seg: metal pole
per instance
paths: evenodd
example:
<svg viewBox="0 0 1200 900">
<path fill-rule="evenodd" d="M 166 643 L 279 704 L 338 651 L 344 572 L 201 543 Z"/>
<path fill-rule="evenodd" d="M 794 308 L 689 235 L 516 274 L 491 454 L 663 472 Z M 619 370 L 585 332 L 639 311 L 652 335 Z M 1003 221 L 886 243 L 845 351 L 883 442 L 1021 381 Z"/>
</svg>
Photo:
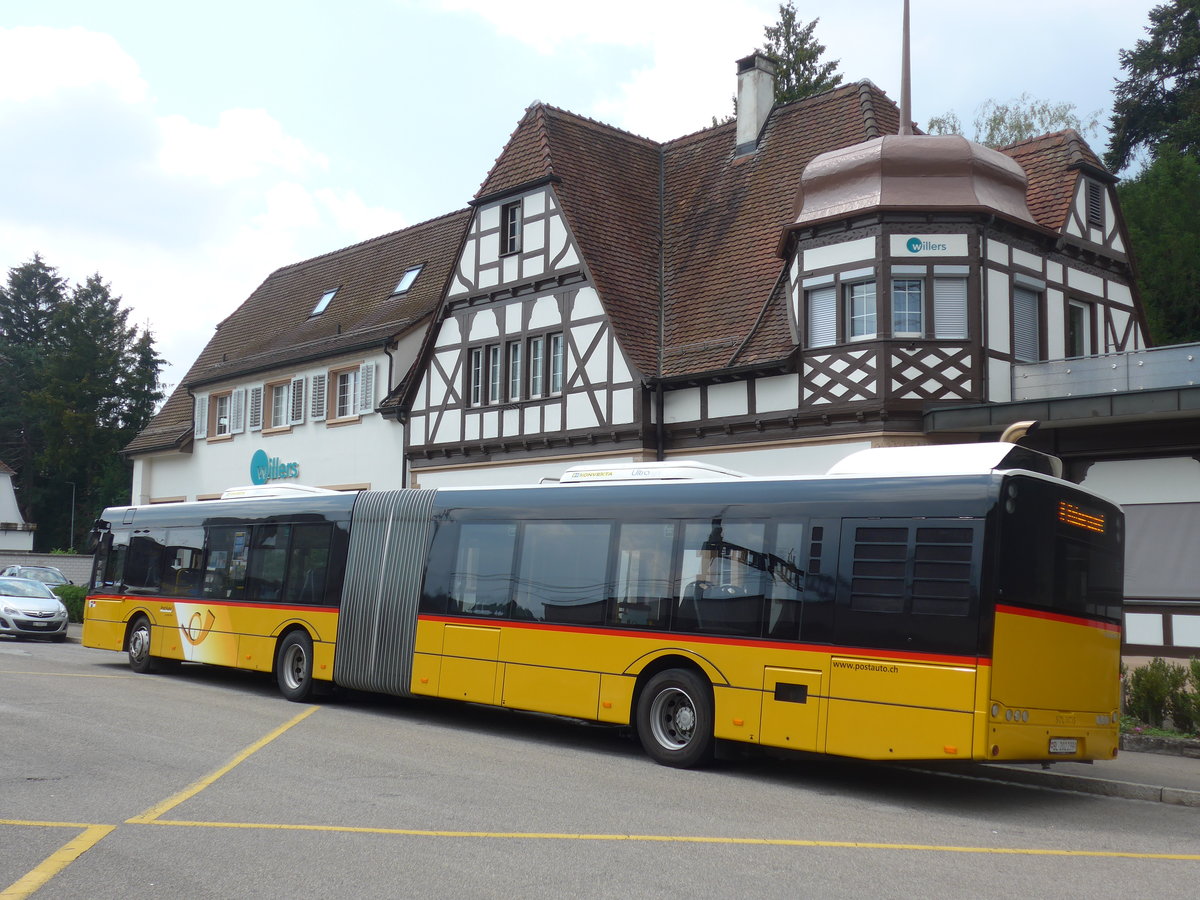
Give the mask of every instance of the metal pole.
<svg viewBox="0 0 1200 900">
<path fill-rule="evenodd" d="M 75 510 L 76 483 L 69 481 L 66 482 L 71 485 L 72 491 L 70 517 L 69 545 L 68 550 L 75 553 L 74 536 Z"/>
</svg>

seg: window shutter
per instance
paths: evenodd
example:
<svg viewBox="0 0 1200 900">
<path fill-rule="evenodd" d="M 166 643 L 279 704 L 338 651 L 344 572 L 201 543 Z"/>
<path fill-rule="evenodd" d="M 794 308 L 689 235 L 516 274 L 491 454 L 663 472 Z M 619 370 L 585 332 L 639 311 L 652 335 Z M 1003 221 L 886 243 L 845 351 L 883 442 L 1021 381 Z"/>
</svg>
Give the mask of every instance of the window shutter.
<svg viewBox="0 0 1200 900">
<path fill-rule="evenodd" d="M 249 396 L 249 405 L 248 426 L 250 431 L 260 431 L 263 423 L 263 406 L 262 408 L 264 388 L 260 385 L 250 389 Z"/>
<path fill-rule="evenodd" d="M 359 393 L 358 411 L 360 415 L 373 412 L 375 405 L 375 390 L 374 386 L 375 368 L 375 362 L 363 363 L 359 368 L 359 377 L 358 381 Z"/>
<path fill-rule="evenodd" d="M 291 418 L 289 424 L 294 425 L 303 423 L 305 415 L 305 380 L 303 376 L 292 379 L 290 389 Z"/>
<path fill-rule="evenodd" d="M 830 346 L 836 343 L 836 289 L 833 285 L 808 291 L 808 347 Z"/>
<path fill-rule="evenodd" d="M 199 439 L 203 439 L 207 437 L 208 415 L 208 395 L 199 395 L 194 398 L 194 438 Z"/>
<path fill-rule="evenodd" d="M 326 417 L 327 405 L 327 397 L 326 393 L 327 377 L 326 373 L 322 373 L 312 376 L 311 401 L 311 419 L 315 422 L 324 421 Z"/>
<path fill-rule="evenodd" d="M 230 407 L 230 426 L 229 430 L 230 434 L 237 434 L 245 431 L 245 407 L 246 393 L 245 389 L 237 389 L 231 392 Z"/>
<path fill-rule="evenodd" d="M 967 307 L 967 280 L 963 278 L 934 278 L 934 329 L 936 338 L 946 340 L 965 340 L 968 336 Z"/>
<path fill-rule="evenodd" d="M 1026 288 L 1014 287 L 1013 292 L 1013 347 L 1014 357 L 1019 361 L 1035 361 L 1039 360 L 1038 303 L 1038 294 Z"/>
</svg>

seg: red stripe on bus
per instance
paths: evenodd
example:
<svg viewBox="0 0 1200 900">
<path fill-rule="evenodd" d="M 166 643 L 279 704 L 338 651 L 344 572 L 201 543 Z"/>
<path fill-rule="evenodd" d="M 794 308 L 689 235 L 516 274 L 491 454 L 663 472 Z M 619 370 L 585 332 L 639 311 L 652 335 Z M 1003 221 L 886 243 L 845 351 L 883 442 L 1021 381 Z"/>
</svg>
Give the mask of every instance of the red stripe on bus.
<svg viewBox="0 0 1200 900">
<path fill-rule="evenodd" d="M 250 601 L 236 601 L 224 599 L 170 597 L 150 595 L 98 595 L 88 595 L 87 600 L 113 600 L 126 602 L 159 603 L 184 603 L 194 605 L 297 611 L 316 611 L 339 612 L 339 606 L 315 606 L 278 604 Z"/>
<path fill-rule="evenodd" d="M 1094 628 L 1105 631 L 1119 633 L 1121 629 L 1119 625 L 1081 617 L 1047 611 L 998 604 L 995 610 L 999 613 L 1039 619 Z"/>
<path fill-rule="evenodd" d="M 516 628 L 577 634 L 588 634 L 662 640 L 668 636 L 683 641 L 728 646 L 761 647 L 876 659 L 880 658 L 972 666 L 991 666 L 991 659 L 984 657 L 948 655 L 907 651 L 844 647 L 836 645 L 810 644 L 772 640 L 708 635 L 628 630 L 615 628 L 553 624 L 481 618 L 432 615 L 421 614 L 418 618 L 424 621 L 451 624 L 465 624 L 481 627 Z"/>
</svg>

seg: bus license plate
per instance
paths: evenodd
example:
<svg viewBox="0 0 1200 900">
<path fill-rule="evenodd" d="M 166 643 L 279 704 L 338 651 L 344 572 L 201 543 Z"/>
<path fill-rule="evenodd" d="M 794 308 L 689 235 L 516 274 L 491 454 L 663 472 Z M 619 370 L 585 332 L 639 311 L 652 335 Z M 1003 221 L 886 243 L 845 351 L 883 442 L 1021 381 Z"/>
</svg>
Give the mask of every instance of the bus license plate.
<svg viewBox="0 0 1200 900">
<path fill-rule="evenodd" d="M 1077 752 L 1077 739 L 1071 738 L 1051 738 L 1049 744 L 1049 752 L 1052 754 L 1073 754 Z"/>
</svg>

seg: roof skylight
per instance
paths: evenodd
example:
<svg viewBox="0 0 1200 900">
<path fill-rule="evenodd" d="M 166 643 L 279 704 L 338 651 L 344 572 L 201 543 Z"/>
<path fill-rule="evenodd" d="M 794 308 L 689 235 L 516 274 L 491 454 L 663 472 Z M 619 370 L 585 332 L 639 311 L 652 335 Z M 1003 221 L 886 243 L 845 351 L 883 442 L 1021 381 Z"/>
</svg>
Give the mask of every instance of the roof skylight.
<svg viewBox="0 0 1200 900">
<path fill-rule="evenodd" d="M 327 308 L 337 292 L 337 288 L 324 292 L 318 302 L 310 314 L 310 317 L 320 316 Z"/>
<path fill-rule="evenodd" d="M 422 270 L 424 264 L 413 266 L 406 270 L 392 293 L 395 295 L 407 292 L 411 287 Z"/>
</svg>

